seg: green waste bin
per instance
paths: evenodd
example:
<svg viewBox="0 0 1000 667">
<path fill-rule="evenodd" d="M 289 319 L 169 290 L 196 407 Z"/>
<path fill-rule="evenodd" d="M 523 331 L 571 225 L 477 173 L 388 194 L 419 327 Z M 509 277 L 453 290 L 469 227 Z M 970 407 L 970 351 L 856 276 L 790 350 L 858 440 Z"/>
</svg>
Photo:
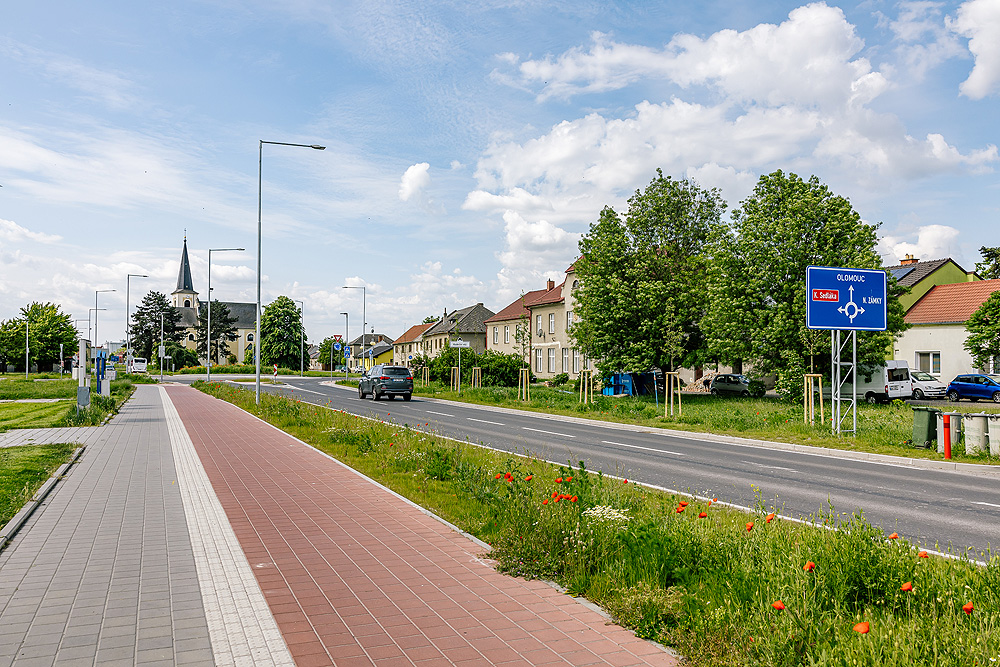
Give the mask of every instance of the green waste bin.
<svg viewBox="0 0 1000 667">
<path fill-rule="evenodd" d="M 914 446 L 921 447 L 929 447 L 933 441 L 937 441 L 937 416 L 942 410 L 924 406 L 914 406 L 913 442 Z"/>
</svg>

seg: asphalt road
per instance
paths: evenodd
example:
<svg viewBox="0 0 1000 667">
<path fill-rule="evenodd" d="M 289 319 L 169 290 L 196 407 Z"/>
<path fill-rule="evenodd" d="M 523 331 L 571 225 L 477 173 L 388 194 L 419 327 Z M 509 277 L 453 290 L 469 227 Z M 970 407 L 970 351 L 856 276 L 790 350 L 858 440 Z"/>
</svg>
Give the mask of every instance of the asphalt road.
<svg viewBox="0 0 1000 667">
<path fill-rule="evenodd" d="M 716 442 L 694 435 L 676 436 L 653 429 L 636 432 L 597 422 L 581 424 L 531 412 L 505 411 L 452 402 L 413 398 L 410 402 L 359 400 L 356 390 L 321 385 L 323 378 L 284 378 L 285 386 L 262 385 L 266 391 L 290 394 L 302 401 L 325 405 L 354 414 L 385 419 L 507 451 L 532 454 L 557 463 L 585 461 L 587 468 L 672 490 L 708 497 L 745 508 L 756 505 L 755 486 L 768 507 L 789 518 L 808 518 L 819 511 L 828 512 L 831 503 L 838 513 L 862 511 L 870 522 L 928 548 L 956 554 L 972 549 L 976 558 L 991 545 L 1000 546 L 1000 479 L 957 472 L 921 469 L 899 464 L 860 461 L 846 458 Z M 174 381 L 193 381 L 195 376 L 173 376 Z"/>
</svg>

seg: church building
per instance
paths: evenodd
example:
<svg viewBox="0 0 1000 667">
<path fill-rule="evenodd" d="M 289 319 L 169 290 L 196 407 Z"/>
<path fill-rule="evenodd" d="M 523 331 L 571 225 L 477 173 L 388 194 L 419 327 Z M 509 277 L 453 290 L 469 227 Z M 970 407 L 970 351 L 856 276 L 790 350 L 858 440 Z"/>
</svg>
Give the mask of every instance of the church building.
<svg viewBox="0 0 1000 667">
<path fill-rule="evenodd" d="M 185 236 L 181 258 L 176 289 L 172 293 L 171 303 L 181 316 L 178 325 L 184 332 L 182 343 L 187 349 L 196 350 L 197 345 L 196 336 L 200 311 L 207 308 L 207 302 L 200 302 L 198 292 L 194 289 Z M 237 340 L 228 343 L 229 356 L 241 364 L 247 360 L 247 347 L 253 344 L 256 328 L 256 303 L 219 301 L 229 309 L 230 316 L 235 318 L 238 335 Z M 253 361 L 252 347 L 248 361 Z M 213 318 L 216 312 L 213 307 Z M 219 363 L 227 363 L 225 359 Z M 201 359 L 202 364 L 207 360 Z"/>
</svg>

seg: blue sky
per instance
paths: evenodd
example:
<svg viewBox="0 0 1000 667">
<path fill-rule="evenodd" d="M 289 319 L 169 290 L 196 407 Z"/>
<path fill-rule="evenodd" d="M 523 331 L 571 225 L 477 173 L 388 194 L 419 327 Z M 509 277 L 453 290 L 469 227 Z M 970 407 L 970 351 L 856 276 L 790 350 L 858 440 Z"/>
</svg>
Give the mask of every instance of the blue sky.
<svg viewBox="0 0 1000 667">
<path fill-rule="evenodd" d="M 254 301 L 258 140 L 324 144 L 325 151 L 265 145 L 263 162 L 264 302 L 283 294 L 306 301 L 306 330 L 313 341 L 342 331 L 347 310 L 355 335 L 361 320 L 360 290 L 342 290 L 341 285 L 367 285 L 367 320 L 377 330 L 395 336 L 425 316 L 479 302 L 495 310 L 562 273 L 575 256 L 576 242 L 606 204 L 622 210 L 629 195 L 649 182 L 656 170 L 720 189 L 733 208 L 750 193 L 759 175 L 778 169 L 817 176 L 879 228 L 886 265 L 910 252 L 925 260 L 951 256 L 971 270 L 981 245 L 999 245 L 1000 1 L 815 3 L 769 2 L 531 2 L 232 2 L 116 3 L 98 2 L 17 3 L 5 8 L 0 43 L 0 320 L 30 301 L 55 301 L 76 318 L 86 318 L 96 289 L 117 289 L 101 296 L 101 339 L 122 337 L 125 319 L 125 275 L 144 272 L 152 277 L 132 281 L 132 306 L 150 289 L 172 292 L 186 228 L 196 289 L 207 297 L 207 248 L 243 246 L 248 252 L 213 254 L 213 293 L 221 300 Z"/>
</svg>

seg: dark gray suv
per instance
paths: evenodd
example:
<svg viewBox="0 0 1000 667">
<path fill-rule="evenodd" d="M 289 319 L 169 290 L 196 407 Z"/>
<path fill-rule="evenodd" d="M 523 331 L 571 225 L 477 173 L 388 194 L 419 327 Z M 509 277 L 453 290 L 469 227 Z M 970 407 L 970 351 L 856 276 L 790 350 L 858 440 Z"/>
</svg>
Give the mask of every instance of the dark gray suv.
<svg viewBox="0 0 1000 667">
<path fill-rule="evenodd" d="M 379 400 L 384 396 L 393 397 L 400 394 L 407 401 L 411 400 L 413 389 L 413 380 L 412 373 L 405 367 L 389 365 L 375 365 L 367 374 L 363 375 L 359 382 L 359 398 L 364 399 L 369 393 L 375 401 Z"/>
</svg>

